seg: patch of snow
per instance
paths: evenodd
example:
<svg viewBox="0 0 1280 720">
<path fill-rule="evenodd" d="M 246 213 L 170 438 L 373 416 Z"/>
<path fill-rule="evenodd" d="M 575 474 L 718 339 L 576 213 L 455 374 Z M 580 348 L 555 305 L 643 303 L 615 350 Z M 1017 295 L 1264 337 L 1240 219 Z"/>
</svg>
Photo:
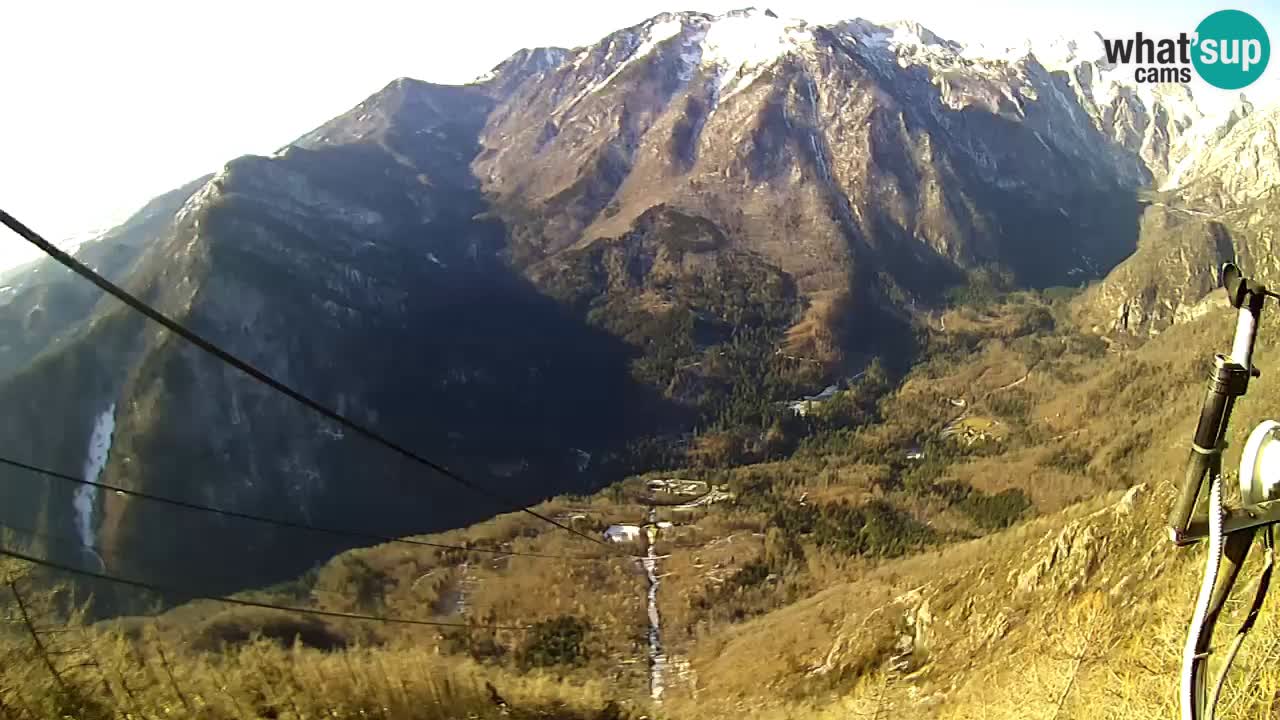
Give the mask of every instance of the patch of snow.
<svg viewBox="0 0 1280 720">
<path fill-rule="evenodd" d="M 1218 107 L 1193 124 L 1189 133 L 1180 138 L 1180 142 L 1191 149 L 1214 144 L 1224 136 L 1228 130 L 1243 118 L 1251 115 L 1253 107 L 1241 95 L 1233 105 Z M 1160 192 L 1177 188 L 1200 159 L 1204 158 L 1204 153 L 1196 152 L 1188 152 L 1170 170 L 1169 174 L 1159 187 Z"/>
<path fill-rule="evenodd" d="M 90 439 L 82 477 L 87 482 L 97 482 L 100 475 L 108 460 L 115 426 L 115 411 L 116 407 L 114 402 L 96 418 Z M 82 547 L 91 552 L 95 552 L 96 542 L 93 518 L 99 488 L 89 485 L 82 485 L 73 493 L 73 506 L 75 514 L 75 524 Z"/>
<path fill-rule="evenodd" d="M 683 22 L 677 18 L 671 18 L 654 24 L 648 27 L 643 40 L 637 48 L 623 61 L 617 64 L 611 74 L 597 84 L 596 87 L 602 87 L 606 86 L 634 61 L 646 57 L 661 43 L 680 33 L 683 28 Z"/>
<path fill-rule="evenodd" d="M 644 41 L 632 56 L 633 58 L 646 56 L 660 43 L 673 37 L 681 32 L 684 26 L 682 21 L 677 16 L 655 24 L 649 27 Z"/>
<path fill-rule="evenodd" d="M 180 225 L 191 215 L 198 211 L 208 201 L 217 194 L 217 182 L 225 178 L 228 168 L 224 166 L 219 172 L 186 200 L 175 216 L 174 225 Z"/>
<path fill-rule="evenodd" d="M 917 29 L 914 29 L 906 24 L 895 26 L 889 40 L 893 45 L 923 45 L 927 44 L 922 38 Z"/>
<path fill-rule="evenodd" d="M 889 48 L 894 37 L 895 33 L 888 31 L 878 31 L 869 33 L 860 37 L 862 43 L 870 47 L 883 48 Z"/>
<path fill-rule="evenodd" d="M 703 16 L 665 15 L 640 30 L 638 34 L 616 38 L 614 42 L 634 45 L 604 78 L 590 83 L 562 107 L 571 108 L 587 95 L 606 86 L 632 63 L 649 55 L 662 43 L 683 35 L 679 51 L 678 77 L 682 84 L 692 79 L 698 69 L 705 69 L 716 83 L 712 111 L 717 102 L 749 86 L 778 59 L 812 41 L 814 37 L 804 21 L 780 19 L 769 13 L 750 10 L 732 12 L 709 19 Z M 578 69 L 587 56 L 580 53 L 573 63 Z"/>
<path fill-rule="evenodd" d="M 570 109 L 589 94 L 607 86 L 624 70 L 632 63 L 647 56 L 662 42 L 668 40 L 681 32 L 684 26 L 683 21 L 676 15 L 646 26 L 639 37 L 631 36 L 621 38 L 626 42 L 634 43 L 635 47 L 622 60 L 617 62 L 610 74 L 600 80 L 589 84 L 564 106 Z M 580 57 L 575 68 L 581 60 Z"/>
<path fill-rule="evenodd" d="M 764 13 L 752 12 L 718 17 L 711 22 L 702 41 L 702 62 L 716 65 L 720 70 L 720 97 L 725 98 L 748 86 L 758 78 L 764 69 L 788 53 L 813 40 L 813 36 L 803 21 L 785 20 Z"/>
<path fill-rule="evenodd" d="M 1092 62 L 1099 71 L 1106 71 L 1115 68 L 1105 63 L 1105 48 L 1098 32 L 1087 32 L 1069 36 L 1061 34 L 1033 35 L 1012 44 L 983 42 L 966 43 L 961 46 L 960 55 L 966 59 L 996 61 L 1015 64 L 1032 55 L 1044 68 L 1052 70 L 1068 69 L 1083 61 Z"/>
<path fill-rule="evenodd" d="M 1199 154 L 1189 153 L 1178 162 L 1164 181 L 1157 189 L 1162 192 L 1177 188 L 1181 183 L 1183 178 L 1191 168 L 1195 166 L 1196 162 L 1201 157 Z"/>
</svg>

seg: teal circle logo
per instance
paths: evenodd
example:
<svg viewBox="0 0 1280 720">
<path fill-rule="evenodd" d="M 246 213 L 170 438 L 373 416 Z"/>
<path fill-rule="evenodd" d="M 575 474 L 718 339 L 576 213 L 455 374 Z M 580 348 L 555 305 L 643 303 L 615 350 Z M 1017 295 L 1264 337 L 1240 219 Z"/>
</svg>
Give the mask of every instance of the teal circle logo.
<svg viewBox="0 0 1280 720">
<path fill-rule="evenodd" d="M 1219 89 L 1234 90 L 1248 86 L 1260 77 L 1268 64 L 1270 51 L 1268 34 L 1261 23 L 1250 14 L 1237 10 L 1222 10 L 1207 16 L 1196 28 L 1198 38 L 1191 60 L 1202 79 Z"/>
</svg>

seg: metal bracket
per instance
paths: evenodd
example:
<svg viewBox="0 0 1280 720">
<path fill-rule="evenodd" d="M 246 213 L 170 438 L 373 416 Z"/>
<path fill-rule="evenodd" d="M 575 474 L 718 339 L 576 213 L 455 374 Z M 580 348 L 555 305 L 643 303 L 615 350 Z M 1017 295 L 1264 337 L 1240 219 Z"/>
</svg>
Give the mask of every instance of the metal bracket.
<svg viewBox="0 0 1280 720">
<path fill-rule="evenodd" d="M 1255 528 L 1266 525 L 1280 523 L 1280 500 L 1274 500 L 1246 509 L 1239 508 L 1228 510 L 1223 523 L 1223 535 Z M 1179 545 L 1187 545 L 1208 536 L 1208 515 L 1198 514 L 1190 520 L 1185 531 L 1174 530 L 1174 542 Z"/>
<path fill-rule="evenodd" d="M 1210 389 L 1228 396 L 1239 397 L 1245 394 L 1251 374 L 1248 370 L 1223 354 L 1214 354 L 1214 368 L 1210 376 Z"/>
<path fill-rule="evenodd" d="M 1268 296 L 1280 298 L 1280 294 L 1270 292 L 1265 285 L 1245 277 L 1240 269 L 1232 263 L 1226 263 L 1221 266 L 1220 273 L 1221 284 L 1227 293 L 1230 304 L 1237 309 L 1245 306 L 1250 300 L 1250 296 L 1256 296 L 1261 297 Z"/>
</svg>

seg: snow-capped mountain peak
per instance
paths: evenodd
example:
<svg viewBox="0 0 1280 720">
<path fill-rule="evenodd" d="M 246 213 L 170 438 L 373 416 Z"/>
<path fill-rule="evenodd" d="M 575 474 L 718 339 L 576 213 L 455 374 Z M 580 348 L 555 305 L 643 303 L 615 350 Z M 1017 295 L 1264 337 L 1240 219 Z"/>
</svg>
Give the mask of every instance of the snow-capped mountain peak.
<svg viewBox="0 0 1280 720">
<path fill-rule="evenodd" d="M 748 84 L 753 77 L 752 72 L 813 41 L 813 36 L 805 22 L 800 20 L 784 20 L 770 12 L 748 11 L 744 13 L 731 13 L 709 20 L 704 28 L 700 44 L 702 63 L 713 65 L 720 71 L 720 88 L 729 88 L 729 92 Z"/>
<path fill-rule="evenodd" d="M 582 69 L 602 47 L 608 60 L 607 70 L 564 105 L 568 109 L 588 94 L 607 86 L 635 63 L 670 45 L 676 45 L 680 66 L 678 74 L 682 82 L 690 79 L 697 70 L 704 69 L 717 75 L 719 89 L 728 95 L 750 84 L 760 69 L 812 42 L 813 36 L 804 20 L 781 18 L 770 10 L 748 8 L 729 12 L 716 16 L 694 12 L 664 13 L 636 26 L 611 34 L 595 47 L 580 49 L 573 59 L 573 68 Z"/>
</svg>

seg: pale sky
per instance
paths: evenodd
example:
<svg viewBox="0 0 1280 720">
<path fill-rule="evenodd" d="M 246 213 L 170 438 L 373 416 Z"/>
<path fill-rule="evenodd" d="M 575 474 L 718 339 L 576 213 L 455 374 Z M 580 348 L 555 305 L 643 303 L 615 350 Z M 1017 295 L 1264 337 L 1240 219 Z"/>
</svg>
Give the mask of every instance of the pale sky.
<svg viewBox="0 0 1280 720">
<path fill-rule="evenodd" d="M 228 0 L 218 2 L 7 0 L 0 57 L 0 206 L 56 242 L 114 225 L 150 199 L 247 153 L 267 154 L 355 104 L 396 77 L 407 76 L 435 82 L 460 83 L 479 75 L 519 48 L 545 45 L 580 46 L 664 11 L 693 9 L 717 14 L 751 2 L 672 0 L 503 2 L 474 0 L 444 2 Z M 861 17 L 877 22 L 913 19 L 949 39 L 1015 44 L 1024 37 L 1097 31 L 1116 36 L 1189 32 L 1209 12 L 1230 7 L 1253 13 L 1280 43 L 1280 3 L 1249 0 L 1226 3 L 1185 0 L 1000 0 L 984 3 L 949 0 L 863 0 L 856 2 L 755 2 L 781 16 L 820 22 Z M 1274 59 L 1263 78 L 1246 91 L 1261 104 L 1280 99 L 1280 60 Z M 33 251 L 13 235 L 0 232 L 0 269 L 30 259 Z"/>
</svg>

